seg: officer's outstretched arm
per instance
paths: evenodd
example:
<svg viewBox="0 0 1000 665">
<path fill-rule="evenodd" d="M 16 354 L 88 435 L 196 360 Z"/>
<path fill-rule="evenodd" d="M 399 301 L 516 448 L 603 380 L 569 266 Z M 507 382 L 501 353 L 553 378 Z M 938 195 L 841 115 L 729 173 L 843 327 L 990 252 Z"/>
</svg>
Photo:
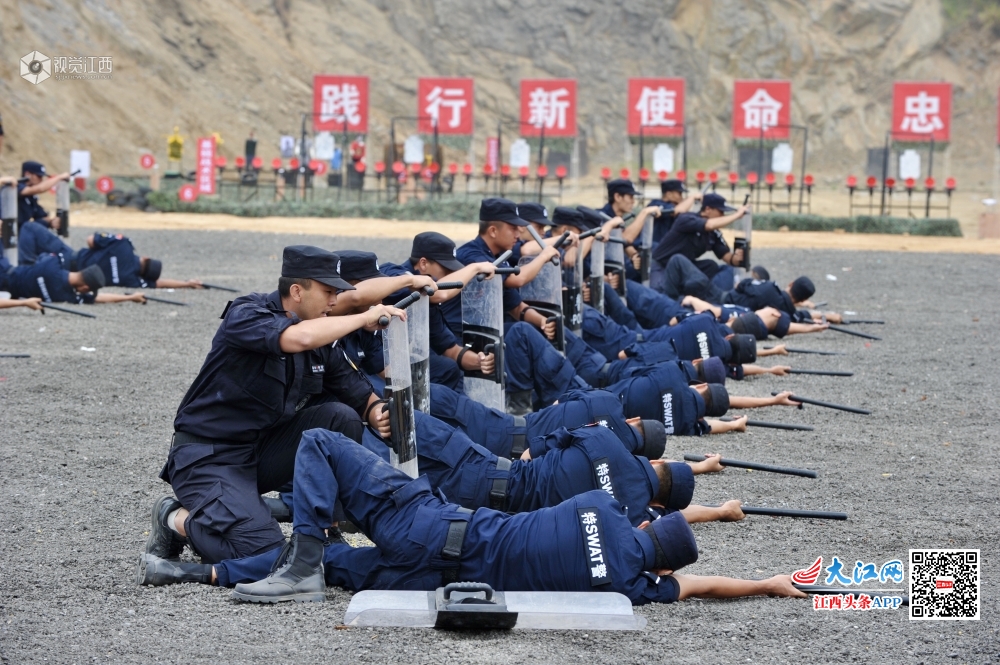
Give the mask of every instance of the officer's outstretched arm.
<svg viewBox="0 0 1000 665">
<path fill-rule="evenodd" d="M 717 576 L 684 575 L 674 573 L 673 577 L 678 582 L 680 590 L 678 600 L 689 598 L 732 598 L 763 595 L 785 597 L 807 597 L 805 593 L 792 586 L 790 575 L 779 575 L 763 580 L 746 580 Z"/>
<path fill-rule="evenodd" d="M 457 271 L 453 272 L 438 280 L 439 283 L 446 283 L 459 281 L 463 284 L 467 284 L 479 274 L 482 273 L 491 276 L 494 274 L 495 268 L 492 263 L 486 262 L 479 262 L 470 264 Z M 431 304 L 438 304 L 449 300 L 461 294 L 461 289 L 443 289 L 435 292 L 430 298 Z"/>
<path fill-rule="evenodd" d="M 429 286 L 433 288 L 434 280 L 429 276 L 405 274 L 391 277 L 381 277 L 365 280 L 357 283 L 354 290 L 340 292 L 337 297 L 337 301 L 328 315 L 339 316 L 353 313 L 379 303 L 385 298 L 402 289 L 419 289 Z"/>
<path fill-rule="evenodd" d="M 25 299 L 0 299 L 0 309 L 18 307 L 22 306 L 37 310 L 42 310 L 41 299 L 39 298 L 27 298 Z"/>
<path fill-rule="evenodd" d="M 717 230 L 725 227 L 742 218 L 747 210 L 746 206 L 739 206 L 732 214 L 706 219 L 705 231 Z"/>
<path fill-rule="evenodd" d="M 404 321 L 406 317 L 405 311 L 394 307 L 383 305 L 377 305 L 363 313 L 343 316 L 327 316 L 300 322 L 287 328 L 279 337 L 280 349 L 286 353 L 297 353 L 329 345 L 356 330 L 363 328 L 373 330 L 380 328 L 379 319 L 383 316 L 389 317 L 396 316 Z"/>
<path fill-rule="evenodd" d="M 520 266 L 520 273 L 516 275 L 509 275 L 505 281 L 506 288 L 520 288 L 533 280 L 538 274 L 543 266 L 554 257 L 560 253 L 553 246 L 546 246 L 530 263 Z"/>
</svg>

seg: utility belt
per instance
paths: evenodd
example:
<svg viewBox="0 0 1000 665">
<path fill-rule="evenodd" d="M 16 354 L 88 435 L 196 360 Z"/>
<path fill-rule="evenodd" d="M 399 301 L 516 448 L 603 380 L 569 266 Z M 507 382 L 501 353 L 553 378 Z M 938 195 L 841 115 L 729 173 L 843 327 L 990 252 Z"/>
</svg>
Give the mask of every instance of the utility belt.
<svg viewBox="0 0 1000 665">
<path fill-rule="evenodd" d="M 444 547 L 441 552 L 441 557 L 446 561 L 457 563 L 453 568 L 448 568 L 442 571 L 442 587 L 459 581 L 461 555 L 468 524 L 467 520 L 457 520 L 450 522 Z M 461 507 L 456 510 L 461 513 L 472 515 L 475 511 Z"/>
<path fill-rule="evenodd" d="M 509 475 L 504 476 L 493 480 L 489 496 L 489 503 L 491 509 L 503 512 L 506 506 L 507 491 Z M 498 458 L 496 464 L 497 471 L 504 472 L 508 472 L 512 466 L 512 461 L 504 458 Z"/>
<path fill-rule="evenodd" d="M 178 446 L 197 443 L 199 444 L 222 445 L 232 446 L 247 445 L 252 445 L 255 443 L 251 441 L 244 442 L 225 439 L 215 439 L 208 437 L 200 436 L 182 432 L 176 432 L 172 435 L 171 444 L 171 448 Z"/>
<path fill-rule="evenodd" d="M 512 458 L 520 458 L 527 446 L 527 439 L 526 432 L 522 434 L 514 434 L 512 442 L 511 455 Z M 515 427 L 522 427 L 526 428 L 526 418 L 519 416 L 513 416 L 514 423 Z"/>
</svg>

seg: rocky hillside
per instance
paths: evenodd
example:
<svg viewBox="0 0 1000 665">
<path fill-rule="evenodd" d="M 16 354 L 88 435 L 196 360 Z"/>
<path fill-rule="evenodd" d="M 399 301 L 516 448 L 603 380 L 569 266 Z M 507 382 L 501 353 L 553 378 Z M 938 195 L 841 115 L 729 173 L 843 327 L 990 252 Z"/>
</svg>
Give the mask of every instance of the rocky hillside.
<svg viewBox="0 0 1000 665">
<path fill-rule="evenodd" d="M 692 164 L 721 166 L 728 155 L 732 80 L 740 78 L 790 78 L 793 83 L 793 121 L 810 125 L 814 170 L 837 176 L 864 168 L 865 148 L 879 145 L 888 127 L 893 80 L 941 79 L 954 83 L 954 124 L 949 169 L 967 182 L 990 182 L 996 133 L 1000 46 L 992 13 L 995 3 L 984 0 L 634 0 L 621 3 L 569 0 L 0 0 L 0 111 L 7 136 L 0 171 L 9 172 L 23 159 L 35 156 L 61 168 L 71 148 L 90 148 L 98 172 L 137 172 L 140 151 L 153 148 L 163 160 L 166 136 L 175 124 L 187 138 L 218 130 L 226 141 L 222 152 L 235 155 L 250 128 L 256 128 L 264 158 L 276 155 L 279 132 L 297 133 L 301 112 L 311 109 L 311 77 L 316 73 L 356 73 L 371 76 L 372 142 L 383 144 L 391 115 L 413 115 L 418 75 L 473 75 L 477 86 L 477 153 L 498 115 L 517 115 L 519 79 L 530 77 L 579 78 L 580 125 L 586 132 L 590 164 L 618 164 L 624 160 L 625 79 L 631 76 L 681 76 L 687 79 Z M 35 49 L 51 56 L 112 56 L 112 80 L 50 80 L 35 86 L 19 78 L 19 58 Z"/>
</svg>

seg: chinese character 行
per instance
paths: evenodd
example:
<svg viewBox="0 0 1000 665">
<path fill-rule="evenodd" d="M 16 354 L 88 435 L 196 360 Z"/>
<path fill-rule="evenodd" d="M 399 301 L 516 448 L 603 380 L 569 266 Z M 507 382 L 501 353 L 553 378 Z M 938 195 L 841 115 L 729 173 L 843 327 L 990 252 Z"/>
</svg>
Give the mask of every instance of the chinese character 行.
<svg viewBox="0 0 1000 665">
<path fill-rule="evenodd" d="M 461 126 L 461 109 L 467 106 L 468 101 L 463 98 L 465 92 L 462 88 L 443 89 L 439 86 L 435 86 L 426 98 L 428 103 L 424 110 L 436 122 L 440 122 L 440 110 L 442 106 L 451 109 L 451 114 L 447 125 L 453 128 Z"/>
</svg>

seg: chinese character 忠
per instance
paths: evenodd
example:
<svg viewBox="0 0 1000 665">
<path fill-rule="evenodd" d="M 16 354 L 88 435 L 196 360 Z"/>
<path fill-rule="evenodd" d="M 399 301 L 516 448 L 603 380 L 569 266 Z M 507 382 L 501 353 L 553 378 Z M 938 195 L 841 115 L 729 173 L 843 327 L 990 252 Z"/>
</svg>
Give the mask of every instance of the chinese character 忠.
<svg viewBox="0 0 1000 665">
<path fill-rule="evenodd" d="M 901 130 L 921 134 L 929 134 L 944 128 L 943 123 L 938 115 L 940 111 L 940 98 L 929 96 L 925 91 L 921 91 L 915 96 L 906 97 L 904 104 L 904 117 L 900 127 Z"/>
</svg>

